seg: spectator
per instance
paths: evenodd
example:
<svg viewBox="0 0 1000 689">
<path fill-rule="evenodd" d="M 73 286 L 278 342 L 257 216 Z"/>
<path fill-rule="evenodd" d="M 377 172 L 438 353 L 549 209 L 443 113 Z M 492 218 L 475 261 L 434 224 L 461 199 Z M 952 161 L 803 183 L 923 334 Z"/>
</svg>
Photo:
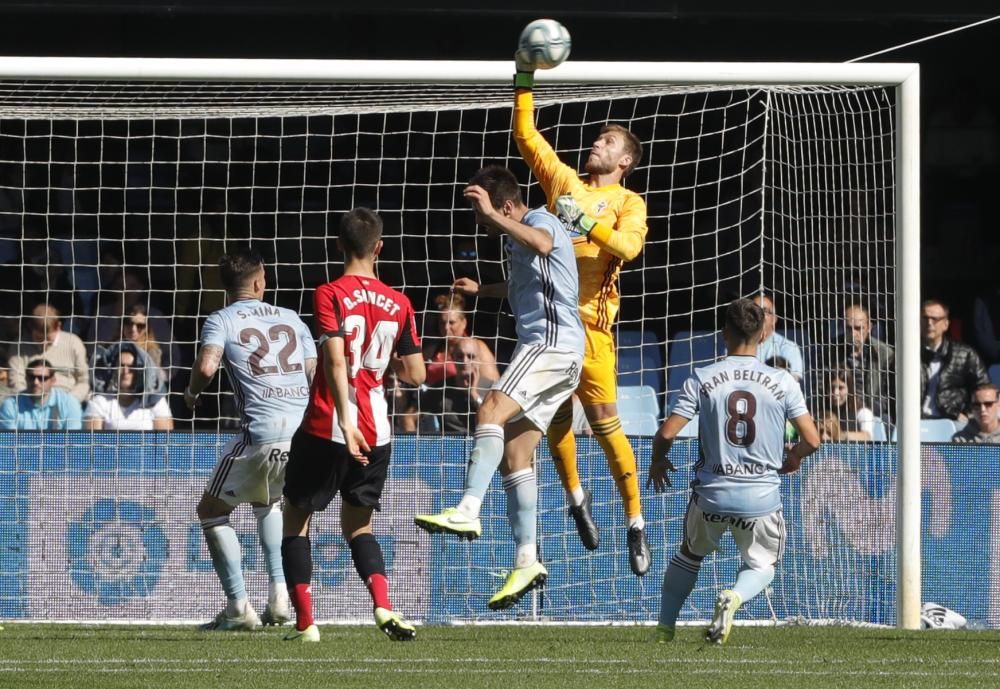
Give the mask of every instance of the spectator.
<svg viewBox="0 0 1000 689">
<path fill-rule="evenodd" d="M 427 363 L 427 385 L 439 385 L 447 379 L 456 376 L 457 370 L 455 362 L 449 359 L 449 341 L 453 338 L 464 338 L 470 336 L 465 308 L 465 299 L 461 293 L 449 293 L 438 295 L 434 300 L 438 310 L 439 338 L 428 338 L 424 352 Z M 482 367 L 482 372 L 488 379 L 499 380 L 499 374 L 494 356 L 485 342 L 478 340 L 480 350 L 478 359 Z"/>
<path fill-rule="evenodd" d="M 761 293 L 754 296 L 752 300 L 764 310 L 765 316 L 764 328 L 762 333 L 763 339 L 757 349 L 757 357 L 760 361 L 765 362 L 778 356 L 787 362 L 787 369 L 797 381 L 801 382 L 804 370 L 803 359 L 799 346 L 794 342 L 776 332 L 776 327 L 778 319 L 773 301 L 770 296 Z"/>
<path fill-rule="evenodd" d="M 15 393 L 14 389 L 11 386 L 11 381 L 9 367 L 9 358 L 5 351 L 0 350 L 0 403 L 4 400 Z"/>
<path fill-rule="evenodd" d="M 96 317 L 90 319 L 84 339 L 89 346 L 98 343 L 115 342 L 120 335 L 122 319 L 131 314 L 132 307 L 138 304 L 148 304 L 150 292 L 146 281 L 139 271 L 132 269 L 126 269 L 117 273 L 110 287 L 110 296 L 104 293 L 100 296 Z M 147 328 L 151 328 L 158 343 L 169 343 L 173 341 L 170 319 L 153 306 L 148 306 L 146 311 L 147 319 Z"/>
<path fill-rule="evenodd" d="M 945 334 L 950 324 L 948 306 L 939 300 L 932 299 L 923 301 L 921 315 L 923 331 L 923 341 L 921 378 L 922 418 L 946 418 L 967 421 L 974 391 L 978 386 L 989 382 L 986 368 L 977 353 L 968 345 L 950 340 Z"/>
<path fill-rule="evenodd" d="M 842 438 L 841 426 L 837 414 L 830 410 L 825 410 L 818 416 L 818 428 L 822 442 L 840 442 Z"/>
<path fill-rule="evenodd" d="M 987 443 L 1000 444 L 1000 397 L 1000 389 L 992 383 L 978 385 L 975 391 L 972 406 L 973 416 L 965 427 L 953 435 L 952 442 L 975 443 Z"/>
<path fill-rule="evenodd" d="M 872 441 L 874 426 L 874 416 L 872 411 L 864 405 L 855 392 L 854 383 L 854 377 L 845 371 L 833 371 L 827 377 L 825 407 L 835 415 L 840 429 L 840 440 L 861 441 Z"/>
<path fill-rule="evenodd" d="M 172 380 L 172 362 L 176 361 L 172 355 L 174 347 L 168 343 L 164 348 L 157 340 L 155 334 L 149 326 L 149 320 L 146 307 L 142 304 L 133 304 L 122 321 L 121 340 L 134 342 L 146 352 L 151 364 L 158 368 L 161 378 L 165 381 Z"/>
<path fill-rule="evenodd" d="M 875 415 L 893 419 L 894 380 L 895 370 L 894 350 L 892 346 L 876 338 L 871 336 L 871 323 L 868 309 L 863 305 L 855 303 L 848 306 L 845 311 L 845 325 L 849 338 L 846 344 L 843 360 L 835 363 L 844 366 L 852 373 L 854 388 L 860 391 L 864 403 L 870 407 Z"/>
<path fill-rule="evenodd" d="M 456 363 L 456 374 L 448 379 L 443 390 L 429 389 L 421 396 L 421 412 L 436 415 L 440 422 L 440 429 L 443 433 L 450 434 L 472 435 L 475 429 L 478 411 L 487 393 L 497 380 L 486 376 L 480 357 L 485 343 L 471 337 L 464 337 L 451 341 L 449 358 Z"/>
<path fill-rule="evenodd" d="M 978 346 L 978 350 L 983 356 L 988 364 L 1000 363 L 1000 286 L 996 286 L 986 294 L 975 297 L 973 308 L 973 328 Z"/>
<path fill-rule="evenodd" d="M 26 376 L 28 383 L 28 390 L 8 398 L 0 405 L 0 430 L 79 430 L 81 426 L 81 405 L 70 393 L 56 385 L 55 369 L 49 361 L 43 358 L 36 358 L 27 363 Z"/>
<path fill-rule="evenodd" d="M 27 329 L 31 338 L 30 342 L 22 340 L 19 345 L 17 354 L 10 359 L 12 385 L 16 391 L 22 391 L 30 387 L 25 376 L 27 362 L 37 359 L 45 359 L 53 369 L 55 376 L 55 386 L 68 392 L 81 404 L 88 398 L 90 391 L 89 371 L 85 346 L 79 337 L 62 329 L 62 322 L 59 312 L 46 302 L 33 307 L 32 315 L 27 319 Z"/>
<path fill-rule="evenodd" d="M 112 363 L 116 365 L 112 380 L 104 393 L 96 394 L 88 404 L 83 423 L 85 430 L 173 430 L 173 421 L 170 409 L 165 395 L 144 394 L 144 357 L 134 349 L 127 346 L 118 350 Z"/>
</svg>

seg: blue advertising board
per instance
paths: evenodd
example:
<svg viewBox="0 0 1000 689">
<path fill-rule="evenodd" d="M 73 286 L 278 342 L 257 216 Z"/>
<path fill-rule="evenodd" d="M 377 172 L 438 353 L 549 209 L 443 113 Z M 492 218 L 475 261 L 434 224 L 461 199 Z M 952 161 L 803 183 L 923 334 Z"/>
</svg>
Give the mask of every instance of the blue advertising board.
<svg viewBox="0 0 1000 689">
<path fill-rule="evenodd" d="M 209 433 L 0 433 L 0 619 L 193 620 L 212 617 L 223 600 L 193 511 L 227 436 Z M 546 450 L 539 448 L 539 549 L 550 576 L 545 588 L 510 612 L 494 613 L 485 603 L 501 584 L 514 553 L 498 476 L 483 505 L 484 536 L 472 543 L 420 531 L 412 525 L 412 515 L 453 505 L 461 495 L 471 438 L 401 436 L 394 441 L 391 476 L 374 528 L 387 557 L 394 599 L 406 615 L 431 623 L 464 620 L 538 619 L 555 621 L 648 622 L 657 618 L 662 573 L 680 541 L 690 468 L 697 456 L 696 440 L 679 441 L 672 452 L 677 472 L 672 489 L 663 494 L 643 492 L 643 505 L 654 562 L 649 575 L 637 579 L 628 568 L 623 511 L 598 444 L 590 437 L 577 438 L 582 479 L 594 493 L 594 516 L 601 530 L 601 546 L 593 553 L 582 548 L 565 508 L 565 498 Z M 785 555 L 770 591 L 746 606 L 740 618 L 838 620 L 893 624 L 895 585 L 895 444 L 827 444 L 795 475 L 783 480 L 783 501 L 788 533 Z M 992 468 L 1000 464 L 1000 446 L 925 445 L 923 449 L 923 596 L 992 627 L 1000 626 L 1000 582 L 1000 479 Z M 318 620 L 363 620 L 371 609 L 339 530 L 336 504 L 317 518 L 313 532 L 314 590 Z M 731 584 L 740 560 L 728 538 L 719 554 L 707 560 L 682 619 L 699 621 L 710 617 L 716 591 Z M 241 507 L 232 520 L 244 547 L 244 564 L 252 597 L 266 596 L 266 581 L 252 514 Z M 648 465 L 650 438 L 633 438 L 643 480 Z"/>
</svg>

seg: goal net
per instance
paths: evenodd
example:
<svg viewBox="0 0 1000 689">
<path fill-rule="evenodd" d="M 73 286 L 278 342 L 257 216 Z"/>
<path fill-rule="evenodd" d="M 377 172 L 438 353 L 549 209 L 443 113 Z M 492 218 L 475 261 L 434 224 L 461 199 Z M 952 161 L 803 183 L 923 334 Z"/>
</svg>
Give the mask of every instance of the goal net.
<svg viewBox="0 0 1000 689">
<path fill-rule="evenodd" d="M 45 303 L 57 311 L 62 331 L 78 336 L 86 349 L 87 397 L 107 374 L 93 357 L 102 346 L 133 339 L 160 365 L 172 432 L 0 432 L 0 508 L 5 556 L 0 561 L 0 618 L 156 621 L 208 619 L 223 601 L 193 510 L 221 449 L 238 425 L 226 375 L 219 375 L 193 418 L 180 400 L 205 316 L 225 303 L 215 266 L 221 254 L 250 246 L 265 255 L 270 302 L 295 309 L 311 323 L 312 288 L 339 275 L 341 260 L 332 237 L 341 213 L 355 206 L 371 206 L 385 221 L 385 247 L 377 264 L 381 279 L 407 293 L 418 312 L 429 353 L 443 337 L 447 316 L 438 299 L 458 276 L 492 282 L 505 277 L 498 243 L 477 231 L 461 190 L 481 165 L 509 165 L 525 185 L 530 206 L 545 203 L 511 139 L 512 94 L 507 84 L 404 81 L 6 79 L 0 83 L 0 336 L 19 386 L 26 361 L 55 346 L 33 310 Z M 845 308 L 862 306 L 875 338 L 894 343 L 896 284 L 895 89 L 877 85 L 709 85 L 557 83 L 541 80 L 535 92 L 538 127 L 568 165 L 580 169 L 600 126 L 613 121 L 632 129 L 646 148 L 642 164 L 624 183 L 647 200 L 649 233 L 642 256 L 624 266 L 617 328 L 622 411 L 644 478 L 651 438 L 691 369 L 725 353 L 718 333 L 720 307 L 737 296 L 768 295 L 778 335 L 797 345 L 805 394 L 818 417 L 831 406 L 831 374 L 849 363 L 851 331 L 845 328 Z M 471 545 L 417 531 L 411 516 L 452 504 L 459 498 L 471 440 L 448 432 L 434 404 L 457 381 L 449 378 L 420 390 L 390 388 L 397 427 L 391 478 L 375 525 L 390 567 L 397 607 L 410 617 L 431 622 L 463 620 L 653 621 L 659 608 L 661 574 L 680 540 L 688 480 L 698 452 L 695 437 L 677 443 L 675 487 L 662 496 L 642 491 L 654 566 L 644 579 L 629 571 L 621 503 L 597 442 L 578 438 L 579 464 L 603 535 L 598 552 L 581 548 L 546 448 L 538 449 L 541 554 L 550 574 L 546 589 L 508 614 L 490 613 L 485 605 L 512 561 L 513 549 L 498 479 L 484 506 L 484 536 Z M 862 549 L 838 523 L 849 495 L 818 475 L 804 472 L 784 482 L 789 531 L 784 562 L 769 593 L 748 607 L 747 618 L 893 622 L 894 571 L 892 524 L 886 526 L 887 547 Z M 319 620 L 368 619 L 369 605 L 339 533 L 336 505 L 316 521 L 314 596 Z M 831 444 L 820 456 L 881 496 L 894 489 L 895 446 Z M 875 441 L 892 438 L 896 397 L 891 365 L 880 361 L 871 371 L 849 371 L 859 399 L 877 418 L 865 429 Z M 487 343 L 502 371 L 514 348 L 513 323 L 505 304 L 466 302 L 467 331 Z M 715 592 L 734 578 L 739 556 L 730 545 L 707 562 L 683 619 L 707 619 Z M 262 605 L 267 586 L 252 513 L 243 506 L 235 514 L 252 603 Z M 776 365 L 798 365 L 782 347 Z"/>
</svg>

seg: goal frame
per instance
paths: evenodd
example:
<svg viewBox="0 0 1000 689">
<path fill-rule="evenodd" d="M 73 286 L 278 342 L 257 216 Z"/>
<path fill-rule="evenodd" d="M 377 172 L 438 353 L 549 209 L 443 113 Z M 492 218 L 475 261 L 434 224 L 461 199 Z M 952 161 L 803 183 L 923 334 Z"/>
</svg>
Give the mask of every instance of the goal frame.
<svg viewBox="0 0 1000 689">
<path fill-rule="evenodd" d="M 898 444 L 896 527 L 897 580 L 896 595 L 896 624 L 903 629 L 920 629 L 921 581 L 920 417 L 919 320 L 920 286 L 919 65 L 902 63 L 585 62 L 572 60 L 554 69 L 536 72 L 537 83 L 641 83 L 719 85 L 865 85 L 893 87 L 896 93 L 896 182 L 895 245 L 896 373 Z M 141 80 L 369 82 L 510 83 L 512 67 L 509 61 L 314 60 L 138 58 L 0 57 L 0 79 L 97 80 Z"/>
</svg>

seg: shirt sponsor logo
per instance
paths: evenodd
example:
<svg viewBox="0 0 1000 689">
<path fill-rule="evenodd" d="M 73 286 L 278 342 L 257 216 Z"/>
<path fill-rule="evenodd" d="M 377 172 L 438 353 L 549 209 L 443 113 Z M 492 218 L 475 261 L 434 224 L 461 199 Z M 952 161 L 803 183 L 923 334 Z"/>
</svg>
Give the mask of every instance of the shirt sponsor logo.
<svg viewBox="0 0 1000 689">
<path fill-rule="evenodd" d="M 307 398 L 309 395 L 309 386 L 291 386 L 289 387 L 268 387 L 264 389 L 263 397 L 266 399 L 280 399 Z"/>
<path fill-rule="evenodd" d="M 767 471 L 765 466 L 757 464 L 723 464 L 719 463 L 712 466 L 712 473 L 717 475 L 732 476 L 743 476 L 764 475 Z"/>
<path fill-rule="evenodd" d="M 743 530 L 752 530 L 757 520 L 734 516 L 709 513 L 703 513 L 703 518 L 705 522 L 710 523 L 724 524 Z"/>
</svg>

